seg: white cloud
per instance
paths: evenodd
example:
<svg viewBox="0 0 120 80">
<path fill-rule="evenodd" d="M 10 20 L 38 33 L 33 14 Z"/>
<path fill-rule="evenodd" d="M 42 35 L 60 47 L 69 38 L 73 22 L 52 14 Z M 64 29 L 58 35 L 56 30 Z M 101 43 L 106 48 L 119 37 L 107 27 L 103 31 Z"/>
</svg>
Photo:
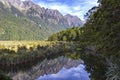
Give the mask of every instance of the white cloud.
<svg viewBox="0 0 120 80">
<path fill-rule="evenodd" d="M 67 5 L 58 3 L 54 3 L 48 4 L 41 2 L 39 2 L 39 4 L 42 8 L 43 7 L 51 9 L 56 9 L 62 13 L 63 15 L 70 14 L 75 15 L 79 17 L 82 17 L 82 15 L 80 15 L 80 11 L 79 13 L 80 7 L 76 6 L 78 7 L 74 7 L 72 8 Z"/>
<path fill-rule="evenodd" d="M 87 11 L 93 7 L 93 6 L 97 6 L 98 5 L 97 0 L 72 0 L 73 2 L 72 1 L 70 5 L 66 3 L 65 2 L 69 1 L 67 0 L 63 2 L 58 2 L 57 0 L 32 0 L 36 2 L 37 1 L 37 5 L 38 4 L 42 7 L 48 8 L 51 9 L 56 9 L 62 13 L 63 15 L 70 14 L 76 16 L 77 16 L 83 20 L 84 20 L 84 16 L 87 12 Z M 26 0 L 21 0 L 24 1 Z M 46 2 L 49 1 L 51 2 Z"/>
<path fill-rule="evenodd" d="M 62 13 L 64 15 L 67 13 L 72 13 L 72 11 L 70 7 L 69 6 L 58 3 L 54 3 L 48 4 L 41 2 L 39 2 L 39 4 L 42 8 L 43 7 L 51 9 L 56 9 Z"/>
<path fill-rule="evenodd" d="M 77 16 L 83 20 L 84 20 L 84 14 L 86 14 L 88 10 L 92 8 L 93 6 L 97 6 L 98 5 L 97 0 L 75 0 L 73 3 L 73 5 L 72 2 L 71 3 L 72 5 L 68 4 L 67 4 L 63 2 L 55 2 L 58 0 L 46 0 L 49 1 L 54 1 L 50 3 L 40 0 L 42 1 L 39 1 L 38 4 L 42 7 L 48 8 L 51 9 L 56 9 L 62 13 L 63 15 L 70 14 L 76 16 Z"/>
<path fill-rule="evenodd" d="M 79 11 L 81 9 L 80 6 L 74 6 L 73 8 L 75 11 Z"/>
</svg>

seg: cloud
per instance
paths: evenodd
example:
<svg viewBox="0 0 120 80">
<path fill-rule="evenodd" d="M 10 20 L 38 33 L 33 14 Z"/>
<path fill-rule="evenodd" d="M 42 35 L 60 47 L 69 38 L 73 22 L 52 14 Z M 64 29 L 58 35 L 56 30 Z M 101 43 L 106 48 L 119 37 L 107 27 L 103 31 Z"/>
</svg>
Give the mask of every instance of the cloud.
<svg viewBox="0 0 120 80">
<path fill-rule="evenodd" d="M 83 20 L 84 20 L 84 14 L 86 14 L 88 10 L 92 8 L 93 6 L 97 6 L 98 5 L 97 0 L 32 0 L 41 6 L 42 7 L 48 8 L 51 9 L 56 9 L 60 11 L 63 15 L 70 14 L 76 16 L 77 16 Z"/>
<path fill-rule="evenodd" d="M 38 80 L 91 80 L 89 78 L 89 74 L 84 70 L 85 66 L 81 64 L 77 67 L 74 67 L 70 69 L 68 69 L 64 68 L 60 70 L 57 74 L 53 74 L 41 76 Z"/>
<path fill-rule="evenodd" d="M 20 0 L 23 1 L 34 1 L 32 0 Z"/>
<path fill-rule="evenodd" d="M 82 8 L 78 7 L 74 7 L 72 8 L 65 4 L 58 3 L 54 3 L 48 4 L 41 2 L 39 2 L 39 4 L 42 8 L 43 7 L 51 9 L 56 9 L 62 13 L 63 15 L 70 14 L 75 15 L 79 17 L 81 17 L 83 16 L 79 13 L 81 13 L 80 10 Z"/>
</svg>

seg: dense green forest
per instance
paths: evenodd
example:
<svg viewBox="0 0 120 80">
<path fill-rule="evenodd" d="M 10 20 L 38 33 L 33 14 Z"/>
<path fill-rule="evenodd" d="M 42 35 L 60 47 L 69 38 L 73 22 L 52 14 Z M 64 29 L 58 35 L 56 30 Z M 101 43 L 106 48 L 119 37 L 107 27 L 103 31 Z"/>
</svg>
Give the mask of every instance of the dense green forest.
<svg viewBox="0 0 120 80">
<path fill-rule="evenodd" d="M 120 0 L 99 0 L 99 5 L 98 7 L 94 7 L 86 13 L 87 20 L 85 25 L 81 28 L 76 28 L 68 29 L 66 30 L 53 35 L 50 38 L 49 36 L 49 40 L 57 40 L 62 41 L 60 40 L 67 41 L 80 41 L 80 45 L 81 44 L 85 47 L 90 47 L 94 48 L 94 52 L 97 54 L 92 55 L 91 53 L 91 58 L 89 58 L 86 55 L 86 59 L 84 61 L 88 60 L 88 64 L 92 66 L 96 65 L 96 68 L 92 67 L 97 73 L 95 75 L 95 72 L 93 73 L 92 80 L 102 80 L 100 79 L 105 80 L 107 77 L 107 80 L 119 80 L 120 78 L 120 71 L 119 73 L 120 67 L 120 32 Z M 107 66 L 107 71 L 106 71 L 99 73 L 98 72 L 100 68 L 100 64 L 99 66 L 96 62 L 96 64 L 92 62 L 89 61 L 94 61 L 94 59 L 91 59 L 92 57 L 95 58 L 94 55 L 99 55 L 106 60 L 97 61 L 99 60 L 97 58 L 96 60 L 98 63 L 101 62 L 105 63 Z M 100 74 L 103 74 L 107 76 L 103 77 L 100 77 Z M 103 70 L 106 70 L 104 67 Z M 101 59 L 100 56 L 99 58 Z M 99 75 L 97 75 L 98 73 Z M 80 35 L 77 35 L 78 34 Z M 62 36 L 64 37 L 61 37 Z M 98 77 L 95 77 L 96 76 Z"/>
<path fill-rule="evenodd" d="M 119 16 L 120 12 L 120 1 L 118 0 L 100 0 L 99 3 L 100 1 L 99 9 L 96 11 L 92 13 L 91 14 L 84 27 L 84 31 L 83 36 L 84 34 L 84 40 L 86 40 L 86 42 L 90 43 L 90 44 L 95 46 L 97 51 L 101 51 L 99 52 L 106 54 L 110 54 L 110 55 L 119 53 L 120 45 L 120 31 L 119 33 L 120 29 L 120 14 Z M 91 13 L 93 9 L 94 10 L 93 8 L 91 11 Z"/>
<path fill-rule="evenodd" d="M 50 41 L 54 41 L 52 40 L 59 41 L 79 41 L 82 33 L 82 30 L 78 27 L 72 27 L 74 28 L 69 28 L 63 31 L 59 32 L 56 34 L 54 34 L 47 39 Z"/>
</svg>

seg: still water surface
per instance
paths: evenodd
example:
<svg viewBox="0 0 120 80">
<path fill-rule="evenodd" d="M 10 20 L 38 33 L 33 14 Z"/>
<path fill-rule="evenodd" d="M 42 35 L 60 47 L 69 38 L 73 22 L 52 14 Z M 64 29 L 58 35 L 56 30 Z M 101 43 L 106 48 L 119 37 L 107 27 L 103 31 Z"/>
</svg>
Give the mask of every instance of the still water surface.
<svg viewBox="0 0 120 80">
<path fill-rule="evenodd" d="M 61 69 L 56 73 L 49 74 L 45 74 L 42 76 L 41 76 L 37 79 L 35 80 L 90 80 L 89 76 L 90 74 L 86 72 L 88 71 L 85 71 L 85 65 L 81 64 L 83 63 L 76 65 L 78 66 L 74 66 L 75 61 L 77 62 L 75 63 L 79 63 L 78 60 L 74 60 L 61 58 L 59 59 L 63 59 L 63 63 L 65 59 L 66 61 L 67 59 L 67 61 Z M 58 64 L 59 62 L 61 60 L 58 60 Z M 52 64 L 54 63 L 50 63 L 48 64 Z"/>
</svg>

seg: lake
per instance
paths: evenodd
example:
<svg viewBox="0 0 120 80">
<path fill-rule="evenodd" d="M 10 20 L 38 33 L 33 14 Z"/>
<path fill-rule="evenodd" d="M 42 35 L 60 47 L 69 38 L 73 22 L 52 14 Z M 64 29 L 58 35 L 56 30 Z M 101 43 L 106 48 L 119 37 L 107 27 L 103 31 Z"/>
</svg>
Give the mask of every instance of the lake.
<svg viewBox="0 0 120 80">
<path fill-rule="evenodd" d="M 85 66 L 82 60 L 74 60 L 70 58 L 65 57 L 61 56 L 63 57 L 59 57 L 57 58 L 52 60 L 48 60 L 44 61 L 44 67 L 45 68 L 41 67 L 41 71 L 42 71 L 46 74 L 44 74 L 35 80 L 90 80 L 89 75 L 91 74 L 87 73 L 86 69 L 85 71 Z M 43 66 L 43 63 L 42 64 Z"/>
</svg>

